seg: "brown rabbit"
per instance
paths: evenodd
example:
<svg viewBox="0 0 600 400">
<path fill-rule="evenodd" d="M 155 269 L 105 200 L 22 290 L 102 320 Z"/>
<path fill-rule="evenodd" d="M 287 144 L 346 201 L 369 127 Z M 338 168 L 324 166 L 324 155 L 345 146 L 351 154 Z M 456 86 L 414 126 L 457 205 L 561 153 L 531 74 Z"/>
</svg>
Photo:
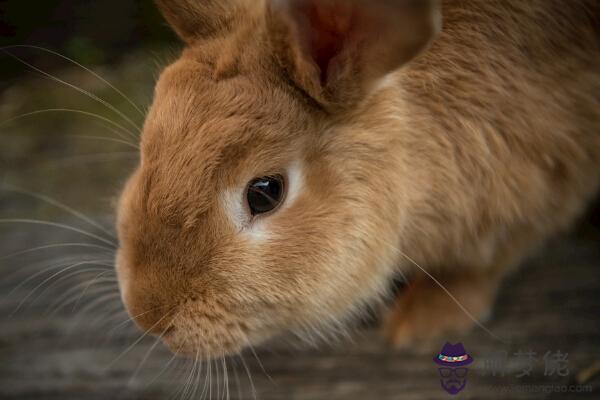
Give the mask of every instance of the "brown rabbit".
<svg viewBox="0 0 600 400">
<path fill-rule="evenodd" d="M 450 0 L 446 1 L 376 0 L 157 0 L 163 14 L 187 45 L 180 58 L 162 73 L 142 135 L 142 161 L 125 187 L 120 203 L 118 223 L 121 244 L 117 267 L 123 301 L 141 328 L 159 335 L 173 351 L 209 357 L 234 352 L 284 332 L 334 328 L 384 297 L 396 273 L 411 274 L 411 283 L 386 318 L 386 331 L 393 342 L 401 346 L 452 329 L 465 329 L 488 312 L 502 276 L 547 238 L 567 227 L 581 212 L 600 184 L 600 66 L 599 2 L 595 0 Z"/>
</svg>

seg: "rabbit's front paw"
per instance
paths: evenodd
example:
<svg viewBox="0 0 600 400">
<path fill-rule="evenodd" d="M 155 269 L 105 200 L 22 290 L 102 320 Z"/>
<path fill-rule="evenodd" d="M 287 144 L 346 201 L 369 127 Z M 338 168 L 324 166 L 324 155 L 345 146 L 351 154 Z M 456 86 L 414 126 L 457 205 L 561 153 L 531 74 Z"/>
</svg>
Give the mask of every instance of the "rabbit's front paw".
<svg viewBox="0 0 600 400">
<path fill-rule="evenodd" d="M 420 276 L 408 285 L 398 297 L 394 305 L 385 317 L 383 329 L 386 339 L 396 348 L 425 345 L 444 334 L 454 334 L 467 331 L 475 324 L 475 320 L 481 322 L 490 312 L 498 283 L 498 279 L 484 274 L 474 274 L 467 273 L 448 277 L 436 278 L 437 282 L 428 276 Z"/>
</svg>

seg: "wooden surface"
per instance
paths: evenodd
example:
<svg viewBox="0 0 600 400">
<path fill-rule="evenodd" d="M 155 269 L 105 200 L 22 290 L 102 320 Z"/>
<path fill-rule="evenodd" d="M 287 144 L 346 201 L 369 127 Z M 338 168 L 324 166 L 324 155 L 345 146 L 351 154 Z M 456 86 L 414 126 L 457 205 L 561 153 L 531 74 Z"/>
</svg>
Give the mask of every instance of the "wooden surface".
<svg viewBox="0 0 600 400">
<path fill-rule="evenodd" d="M 478 329 L 462 337 L 440 338 L 439 343 L 425 350 L 393 351 L 387 348 L 373 329 L 366 329 L 353 335 L 353 340 L 312 348 L 295 348 L 283 341 L 263 346 L 254 353 L 247 351 L 242 355 L 249 372 L 238 357 L 227 360 L 229 394 L 225 391 L 221 364 L 211 366 L 211 398 L 254 399 L 348 399 L 443 399 L 452 397 L 442 391 L 432 358 L 446 340 L 461 341 L 476 360 L 470 370 L 467 388 L 454 399 L 600 399 L 600 380 L 597 375 L 586 379 L 584 375 L 600 362 L 600 234 L 588 230 L 556 241 L 504 283 L 492 317 L 485 325 L 508 343 L 502 343 Z M 85 278 L 66 279 L 53 286 L 45 284 L 13 314 L 24 298 L 50 275 L 42 274 L 17 288 L 18 284 L 55 258 L 69 256 L 75 259 L 101 253 L 61 248 L 0 260 L 0 399 L 44 399 L 48 400 L 93 399 L 200 399 L 205 388 L 204 398 L 209 398 L 208 386 L 204 384 L 208 369 L 206 363 L 190 377 L 191 363 L 179 360 L 168 365 L 171 355 L 151 338 L 144 338 L 128 352 L 117 359 L 140 336 L 134 327 L 122 325 L 115 330 L 122 318 L 105 307 L 86 312 L 85 306 L 99 296 L 85 296 L 75 308 L 71 305 L 51 315 L 49 309 L 71 287 Z M 77 236 L 59 234 L 60 229 L 5 227 L 0 230 L 0 254 L 48 243 L 72 242 Z M 544 376 L 543 353 L 557 350 L 568 354 L 569 375 L 565 376 Z M 586 393 L 539 393 L 549 385 L 578 384 L 578 380 L 587 380 L 578 390 L 593 390 Z M 519 351 L 536 351 L 537 359 L 530 377 L 515 377 L 527 366 L 522 358 L 513 355 Z M 504 351 L 507 356 L 505 368 L 497 368 L 495 377 L 489 363 L 501 356 Z M 187 382 L 196 382 L 186 394 L 181 392 Z M 114 292 L 115 286 L 109 282 L 106 290 Z"/>
</svg>

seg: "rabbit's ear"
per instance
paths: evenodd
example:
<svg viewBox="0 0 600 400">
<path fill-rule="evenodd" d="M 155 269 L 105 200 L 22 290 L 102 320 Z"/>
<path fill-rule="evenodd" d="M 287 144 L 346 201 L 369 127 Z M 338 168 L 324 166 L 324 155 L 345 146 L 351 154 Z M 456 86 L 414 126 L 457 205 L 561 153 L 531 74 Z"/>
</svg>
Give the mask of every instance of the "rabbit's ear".
<svg viewBox="0 0 600 400">
<path fill-rule="evenodd" d="M 360 100 L 377 81 L 409 61 L 431 42 L 441 28 L 441 16 L 440 7 L 437 0 L 269 0 L 267 8 L 267 21 L 276 54 L 294 81 L 314 98 L 328 106 L 346 106 Z"/>
<path fill-rule="evenodd" d="M 216 36 L 228 30 L 233 25 L 237 10 L 240 6 L 240 0 L 155 0 L 164 17 L 180 37 L 180 38 L 189 43 L 198 39 Z"/>
</svg>

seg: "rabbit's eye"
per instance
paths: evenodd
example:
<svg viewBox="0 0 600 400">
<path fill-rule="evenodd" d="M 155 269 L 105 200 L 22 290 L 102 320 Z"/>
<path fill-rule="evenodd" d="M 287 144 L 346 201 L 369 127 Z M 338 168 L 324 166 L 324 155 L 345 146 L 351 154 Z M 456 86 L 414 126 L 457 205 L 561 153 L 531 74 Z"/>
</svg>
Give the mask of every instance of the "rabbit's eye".
<svg viewBox="0 0 600 400">
<path fill-rule="evenodd" d="M 254 179 L 249 184 L 246 193 L 248 205 L 253 216 L 270 212 L 276 209 L 282 202 L 284 191 L 284 178 L 280 175 L 273 175 Z"/>
</svg>

